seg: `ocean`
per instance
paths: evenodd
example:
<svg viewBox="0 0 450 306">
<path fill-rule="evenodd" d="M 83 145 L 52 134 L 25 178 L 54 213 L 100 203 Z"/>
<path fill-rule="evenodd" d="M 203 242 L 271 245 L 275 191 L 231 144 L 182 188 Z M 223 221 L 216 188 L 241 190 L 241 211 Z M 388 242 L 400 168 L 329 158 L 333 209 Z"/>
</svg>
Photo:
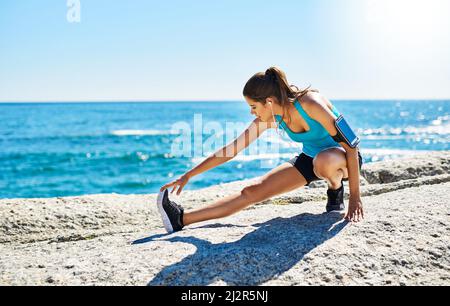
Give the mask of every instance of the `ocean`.
<svg viewBox="0 0 450 306">
<path fill-rule="evenodd" d="M 243 102 L 163 102 L 141 103 L 6 103 L 0 104 L 0 198 L 43 198 L 105 193 L 136 194 L 156 193 L 161 186 L 175 179 L 199 163 L 208 155 L 228 143 L 254 120 L 247 103 Z M 362 139 L 361 150 L 365 163 L 414 155 L 419 151 L 450 150 L 450 101 L 332 101 Z M 271 130 L 233 160 L 192 179 L 184 190 L 194 190 L 218 184 L 260 176 L 301 152 L 301 144 L 291 142 L 285 133 L 280 135 Z"/>
</svg>

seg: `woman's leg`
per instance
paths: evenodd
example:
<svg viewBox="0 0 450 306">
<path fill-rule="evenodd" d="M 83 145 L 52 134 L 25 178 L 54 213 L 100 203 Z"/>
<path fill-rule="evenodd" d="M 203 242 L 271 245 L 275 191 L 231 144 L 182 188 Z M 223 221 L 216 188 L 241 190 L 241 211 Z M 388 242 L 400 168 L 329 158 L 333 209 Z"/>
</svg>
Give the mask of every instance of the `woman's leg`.
<svg viewBox="0 0 450 306">
<path fill-rule="evenodd" d="M 252 185 L 245 187 L 240 193 L 224 198 L 209 206 L 195 211 L 184 213 L 183 221 L 184 225 L 188 225 L 204 221 L 226 217 L 231 215 L 249 206 L 266 200 L 277 195 L 288 192 L 306 185 L 306 180 L 295 167 L 288 163 L 284 163 L 263 176 L 260 181 Z"/>
<path fill-rule="evenodd" d="M 329 188 L 335 190 L 339 189 L 342 185 L 341 186 L 342 179 L 348 178 L 348 172 L 347 165 L 346 154 L 344 150 L 339 148 L 331 148 L 321 152 L 315 157 L 313 161 L 314 169 L 315 174 L 320 178 L 326 180 Z"/>
</svg>

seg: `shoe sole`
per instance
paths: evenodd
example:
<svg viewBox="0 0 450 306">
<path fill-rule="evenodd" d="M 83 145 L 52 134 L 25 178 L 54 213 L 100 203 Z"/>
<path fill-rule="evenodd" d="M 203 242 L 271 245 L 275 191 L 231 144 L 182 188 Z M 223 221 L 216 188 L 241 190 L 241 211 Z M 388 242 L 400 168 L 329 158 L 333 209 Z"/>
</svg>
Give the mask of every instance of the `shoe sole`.
<svg viewBox="0 0 450 306">
<path fill-rule="evenodd" d="M 339 209 L 328 210 L 328 207 L 326 210 L 327 213 L 339 212 L 340 213 L 345 213 L 346 209 L 347 208 Z"/>
<path fill-rule="evenodd" d="M 346 212 L 344 211 L 346 210 L 334 210 L 330 211 L 327 211 L 327 213 L 341 213 L 341 214 Z"/>
<path fill-rule="evenodd" d="M 166 230 L 169 234 L 173 233 L 174 231 L 169 218 L 163 207 L 163 202 L 162 202 L 164 197 L 165 191 L 161 192 L 160 192 L 157 199 L 157 204 L 159 212 L 162 218 L 163 223 Z"/>
</svg>

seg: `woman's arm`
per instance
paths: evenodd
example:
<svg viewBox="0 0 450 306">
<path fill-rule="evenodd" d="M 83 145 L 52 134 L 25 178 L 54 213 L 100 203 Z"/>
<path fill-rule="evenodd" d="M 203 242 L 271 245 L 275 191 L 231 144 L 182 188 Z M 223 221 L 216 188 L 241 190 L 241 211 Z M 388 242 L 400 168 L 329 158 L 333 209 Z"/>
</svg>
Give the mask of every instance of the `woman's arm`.
<svg viewBox="0 0 450 306">
<path fill-rule="evenodd" d="M 163 191 L 168 188 L 173 187 L 171 193 L 173 193 L 178 186 L 177 196 L 179 195 L 184 187 L 192 177 L 198 175 L 216 167 L 232 159 L 259 137 L 266 130 L 274 127 L 274 123 L 266 123 L 257 118 L 252 123 L 242 134 L 231 143 L 219 150 L 217 152 L 210 156 L 201 163 L 186 173 L 176 180 L 161 187 L 159 191 Z"/>
<path fill-rule="evenodd" d="M 241 135 L 226 146 L 219 150 L 215 153 L 210 156 L 201 163 L 191 170 L 186 173 L 190 178 L 205 172 L 221 165 L 231 160 L 237 156 L 241 151 L 245 149 L 254 141 L 266 130 L 270 127 L 268 123 L 264 122 L 257 118 L 250 125 Z"/>
<path fill-rule="evenodd" d="M 341 142 L 340 145 L 345 149 L 346 153 L 347 167 L 348 171 L 350 194 L 349 207 L 349 211 L 346 218 L 353 221 L 359 219 L 359 215 L 363 216 L 362 204 L 360 197 L 360 177 L 358 148 L 352 148 L 345 143 Z M 315 97 L 308 95 L 301 101 L 305 101 L 303 105 L 305 110 L 311 118 L 319 122 L 328 132 L 331 136 L 335 136 L 338 132 L 335 126 L 335 121 L 337 118 L 327 106 L 327 101 L 323 98 Z"/>
<path fill-rule="evenodd" d="M 270 123 L 263 122 L 257 117 L 251 124 L 241 135 L 232 142 L 226 146 L 216 152 L 210 156 L 201 163 L 191 170 L 186 173 L 190 178 L 205 172 L 225 163 L 231 160 L 246 148 L 269 128 L 272 127 Z"/>
</svg>

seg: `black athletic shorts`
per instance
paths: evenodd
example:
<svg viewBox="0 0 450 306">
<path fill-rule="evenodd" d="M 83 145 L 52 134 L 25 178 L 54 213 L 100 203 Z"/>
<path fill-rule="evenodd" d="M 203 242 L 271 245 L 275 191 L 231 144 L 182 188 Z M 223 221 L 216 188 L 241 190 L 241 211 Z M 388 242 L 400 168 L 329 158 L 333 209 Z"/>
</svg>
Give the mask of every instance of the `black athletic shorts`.
<svg viewBox="0 0 450 306">
<path fill-rule="evenodd" d="M 303 153 L 300 154 L 300 155 L 288 161 L 291 164 L 301 173 L 306 180 L 308 185 L 312 182 L 315 181 L 321 180 L 321 179 L 317 177 L 313 170 L 313 158 Z M 361 170 L 363 163 L 363 159 L 358 149 L 359 160 L 359 164 L 360 170 Z M 344 181 L 348 181 L 348 179 L 344 179 Z"/>
</svg>

